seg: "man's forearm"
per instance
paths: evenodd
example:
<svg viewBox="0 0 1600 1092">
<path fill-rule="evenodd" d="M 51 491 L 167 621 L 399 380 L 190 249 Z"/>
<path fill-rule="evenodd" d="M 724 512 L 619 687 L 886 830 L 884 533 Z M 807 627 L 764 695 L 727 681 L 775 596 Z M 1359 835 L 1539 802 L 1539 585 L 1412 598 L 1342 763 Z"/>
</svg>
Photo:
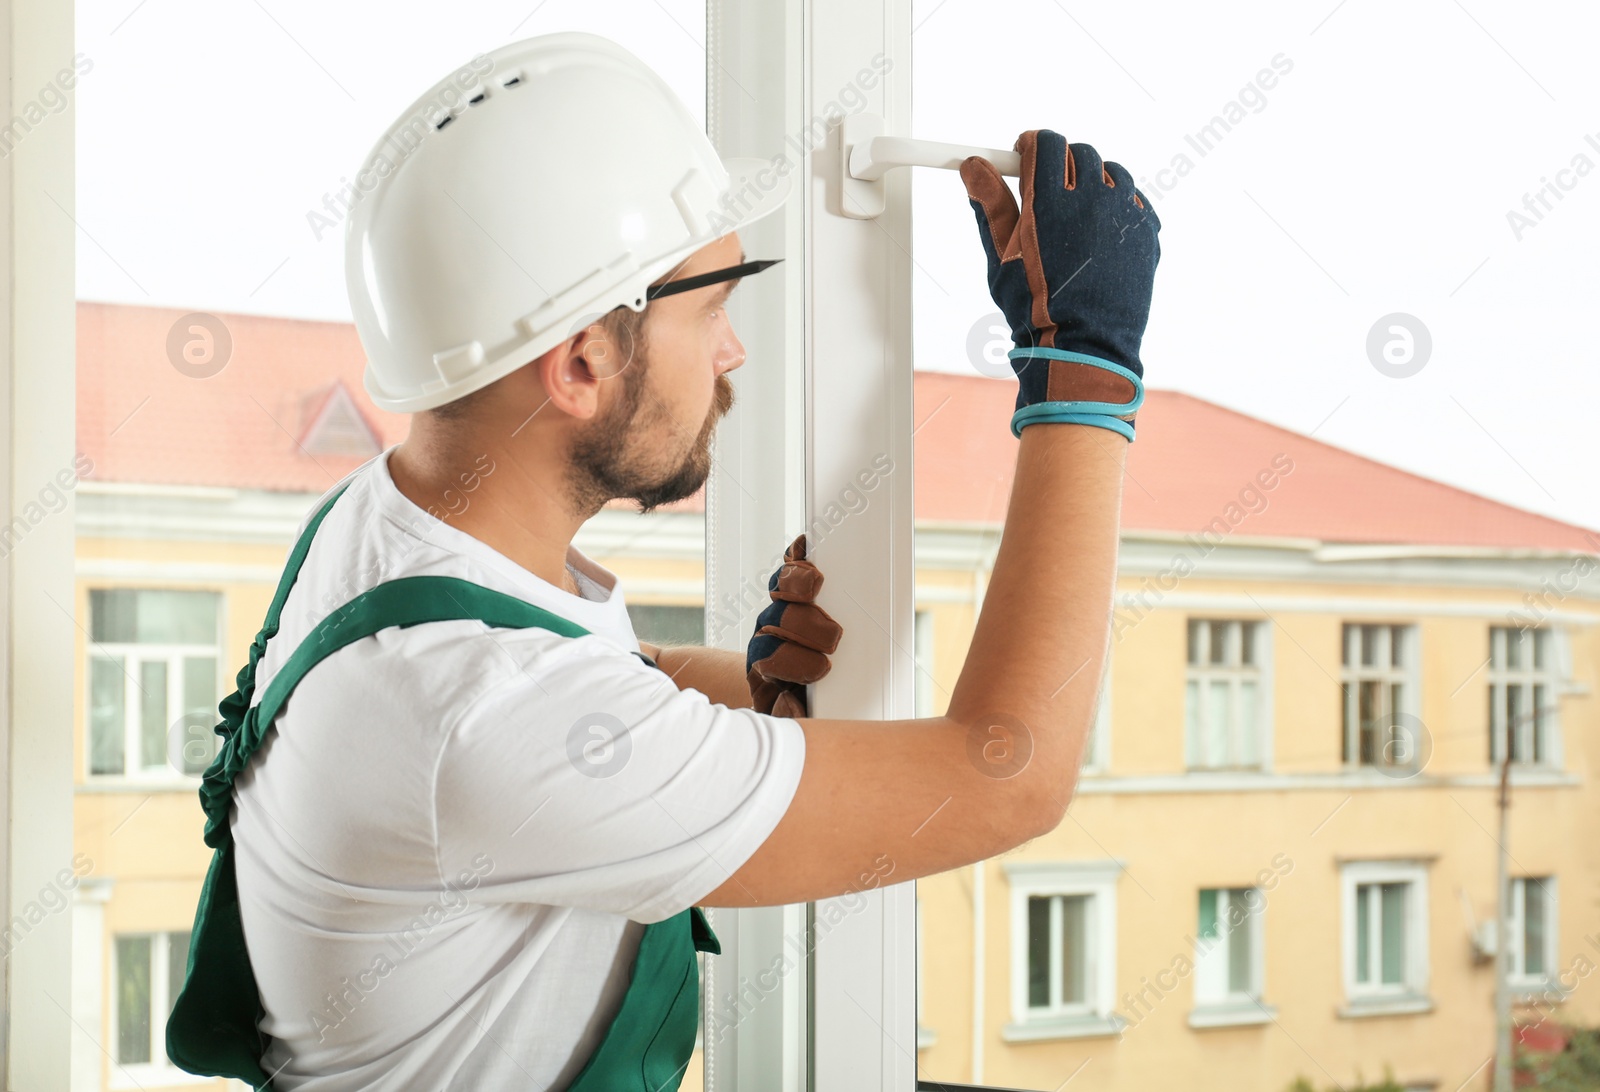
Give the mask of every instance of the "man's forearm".
<svg viewBox="0 0 1600 1092">
<path fill-rule="evenodd" d="M 653 659 L 673 680 L 680 689 L 694 689 L 704 694 L 713 702 L 733 708 L 750 708 L 752 704 L 747 678 L 744 653 L 728 650 L 695 646 L 677 646 L 659 647 L 640 642 L 641 650 Z"/>
</svg>

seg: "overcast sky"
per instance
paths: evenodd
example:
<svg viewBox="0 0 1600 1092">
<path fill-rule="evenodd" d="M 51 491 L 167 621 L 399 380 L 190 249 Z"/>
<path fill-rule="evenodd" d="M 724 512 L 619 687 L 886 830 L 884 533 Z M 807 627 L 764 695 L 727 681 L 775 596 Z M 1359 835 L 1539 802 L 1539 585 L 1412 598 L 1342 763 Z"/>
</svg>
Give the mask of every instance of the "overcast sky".
<svg viewBox="0 0 1600 1092">
<path fill-rule="evenodd" d="M 1161 215 L 1163 252 L 1143 358 L 1150 386 L 1180 389 L 1441 481 L 1586 526 L 1600 528 L 1600 383 L 1594 325 L 1600 266 L 1600 92 L 1596 7 L 1575 2 L 1530 8 L 1486 0 L 1146 3 L 1135 6 L 1067 0 L 918 0 L 913 9 L 914 136 L 1006 148 L 1026 128 L 1054 128 L 1128 166 Z M 577 28 L 608 34 L 656 68 L 704 118 L 704 6 L 676 0 L 527 0 L 462 5 L 287 0 L 126 0 L 77 8 L 79 48 L 93 65 L 78 85 L 78 295 L 85 299 L 349 321 L 339 230 L 315 234 L 307 216 L 350 177 L 384 127 L 434 81 L 478 53 L 532 34 Z M 991 312 L 974 220 L 956 173 L 915 169 L 917 366 L 970 373 L 969 334 Z M 1431 353 L 1378 370 L 1368 337 L 1401 345 L 1397 324 L 1426 333 Z"/>
</svg>

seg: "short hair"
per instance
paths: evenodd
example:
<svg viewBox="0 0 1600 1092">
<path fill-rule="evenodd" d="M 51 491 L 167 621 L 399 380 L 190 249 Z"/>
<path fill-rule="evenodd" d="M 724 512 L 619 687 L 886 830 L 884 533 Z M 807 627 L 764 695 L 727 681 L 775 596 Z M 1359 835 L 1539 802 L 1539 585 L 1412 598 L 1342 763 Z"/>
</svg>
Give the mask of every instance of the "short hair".
<svg viewBox="0 0 1600 1092">
<path fill-rule="evenodd" d="M 644 309 L 635 312 L 629 305 L 618 306 L 590 324 L 601 326 L 610 340 L 618 345 L 631 347 L 631 354 L 641 358 L 646 346 L 646 321 L 651 313 L 648 303 Z M 496 380 L 451 401 L 424 411 L 436 420 L 455 423 L 467 418 L 492 396 L 488 392 L 498 384 Z"/>
</svg>

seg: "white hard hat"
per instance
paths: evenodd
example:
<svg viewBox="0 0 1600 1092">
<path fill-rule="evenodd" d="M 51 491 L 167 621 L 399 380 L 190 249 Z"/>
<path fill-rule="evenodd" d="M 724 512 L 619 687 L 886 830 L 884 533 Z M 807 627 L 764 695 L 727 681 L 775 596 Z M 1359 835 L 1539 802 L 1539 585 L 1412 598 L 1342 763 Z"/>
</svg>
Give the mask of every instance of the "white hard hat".
<svg viewBox="0 0 1600 1092">
<path fill-rule="evenodd" d="M 357 198 L 346 224 L 346 279 L 356 328 L 368 357 L 363 384 L 377 406 L 399 413 L 433 409 L 518 369 L 578 331 L 578 321 L 623 305 L 642 311 L 648 285 L 683 263 L 696 250 L 778 209 L 790 191 L 788 158 L 721 158 L 674 91 L 635 55 L 608 39 L 588 33 L 562 32 L 527 38 L 475 58 L 414 102 L 373 147 L 356 179 Z"/>
</svg>

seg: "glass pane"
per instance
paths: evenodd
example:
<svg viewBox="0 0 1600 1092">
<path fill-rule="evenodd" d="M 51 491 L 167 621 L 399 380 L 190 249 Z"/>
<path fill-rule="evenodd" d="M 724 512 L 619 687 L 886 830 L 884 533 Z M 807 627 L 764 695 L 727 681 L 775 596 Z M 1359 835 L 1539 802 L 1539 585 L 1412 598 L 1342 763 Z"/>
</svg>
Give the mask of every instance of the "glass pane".
<svg viewBox="0 0 1600 1092">
<path fill-rule="evenodd" d="M 1545 955 L 1546 948 L 1547 900 L 1542 880 L 1529 878 L 1521 882 L 1523 893 L 1523 947 L 1524 960 L 1523 972 L 1529 976 L 1545 974 L 1547 969 Z"/>
<path fill-rule="evenodd" d="M 1188 680 L 1185 689 L 1185 724 L 1186 762 L 1191 767 L 1203 765 L 1204 761 L 1203 742 L 1201 736 L 1200 684 L 1199 680 Z"/>
<path fill-rule="evenodd" d="M 89 660 L 90 690 L 89 696 L 90 774 L 123 774 L 126 728 L 124 699 L 126 678 L 123 659 L 94 656 Z"/>
<path fill-rule="evenodd" d="M 178 743 L 183 772 L 193 775 L 203 774 L 214 757 L 219 740 L 213 729 L 221 719 L 217 689 L 217 660 L 213 657 L 186 657 L 183 662 L 184 701 L 182 735 Z"/>
<path fill-rule="evenodd" d="M 1489 751 L 1488 758 L 1491 763 L 1496 762 L 1500 756 L 1500 748 L 1503 743 L 1503 734 L 1500 729 L 1498 715 L 1500 707 L 1498 699 L 1498 685 L 1491 685 L 1487 689 L 1488 706 L 1487 721 L 1489 725 Z"/>
<path fill-rule="evenodd" d="M 643 642 L 658 645 L 703 645 L 705 640 L 704 609 L 702 605 L 641 605 L 627 604 L 626 608 L 632 622 L 635 634 Z"/>
<path fill-rule="evenodd" d="M 1505 686 L 1506 704 L 1505 708 L 1506 716 L 1507 735 L 1511 743 L 1511 756 L 1513 761 L 1518 762 L 1526 761 L 1523 743 L 1526 733 L 1522 719 L 1523 713 L 1522 703 L 1523 695 L 1523 687 L 1517 683 Z"/>
<path fill-rule="evenodd" d="M 1071 896 L 1062 899 L 1062 946 L 1063 972 L 1062 1001 L 1066 1004 L 1082 1004 L 1086 999 L 1086 976 L 1088 958 L 1086 926 L 1088 896 Z"/>
<path fill-rule="evenodd" d="M 1351 742 L 1353 734 L 1354 711 L 1352 690 L 1349 682 L 1345 681 L 1340 683 L 1340 721 L 1339 752 L 1346 763 L 1351 761 Z"/>
<path fill-rule="evenodd" d="M 168 665 L 164 660 L 146 660 L 139 664 L 141 764 L 144 768 L 160 767 L 167 763 L 167 687 Z"/>
<path fill-rule="evenodd" d="M 1355 907 L 1356 943 L 1356 953 L 1355 957 L 1356 981 L 1360 983 L 1370 983 L 1370 942 L 1372 885 L 1358 885 L 1356 893 Z"/>
<path fill-rule="evenodd" d="M 1534 684 L 1533 689 L 1530 729 L 1531 753 L 1530 760 L 1536 763 L 1546 761 L 1544 744 L 1546 713 L 1546 687 L 1542 684 Z"/>
<path fill-rule="evenodd" d="M 1405 666 L 1404 652 L 1405 646 L 1405 626 L 1396 625 L 1390 628 L 1390 664 L 1394 667 L 1400 667 Z"/>
<path fill-rule="evenodd" d="M 1245 679 L 1239 683 L 1239 708 L 1236 728 L 1237 750 L 1235 760 L 1238 765 L 1251 766 L 1259 764 L 1260 758 L 1258 742 L 1260 734 L 1257 718 L 1257 685 L 1254 679 Z"/>
<path fill-rule="evenodd" d="M 1228 986 L 1229 993 L 1248 993 L 1252 991 L 1253 923 L 1246 889 L 1235 889 L 1228 892 Z"/>
<path fill-rule="evenodd" d="M 1377 662 L 1376 657 L 1377 633 L 1378 627 L 1370 625 L 1361 625 L 1360 630 L 1360 665 L 1365 666 L 1375 666 Z"/>
<path fill-rule="evenodd" d="M 1552 632 L 1546 628 L 1533 631 L 1534 644 L 1533 653 L 1535 669 L 1545 669 L 1550 663 L 1550 644 L 1552 637 Z"/>
<path fill-rule="evenodd" d="M 1385 984 L 1401 984 L 1405 978 L 1403 974 L 1405 951 L 1405 904 L 1407 883 L 1387 883 L 1381 885 L 1382 899 L 1382 958 L 1381 981 Z"/>
<path fill-rule="evenodd" d="M 1240 627 L 1241 649 L 1241 664 L 1256 665 L 1255 646 L 1255 637 L 1260 624 L 1252 622 L 1243 622 Z"/>
<path fill-rule="evenodd" d="M 118 936 L 116 941 L 117 1062 L 124 1064 L 150 1062 L 151 1032 L 151 936 Z"/>
<path fill-rule="evenodd" d="M 1522 631 L 1508 628 L 1505 631 L 1506 666 L 1513 669 L 1522 667 Z"/>
<path fill-rule="evenodd" d="M 191 935 L 189 931 L 168 933 L 168 958 L 167 963 L 168 985 L 168 1011 L 169 1015 L 185 980 Z"/>
<path fill-rule="evenodd" d="M 1232 724 L 1231 711 L 1231 686 L 1227 681 L 1215 680 L 1208 683 L 1208 693 L 1206 735 L 1207 740 L 1204 764 L 1211 766 L 1227 764 L 1230 760 L 1228 739 Z"/>
<path fill-rule="evenodd" d="M 1351 653 L 1352 645 L 1356 638 L 1354 627 L 1348 623 L 1342 625 L 1340 645 L 1342 666 L 1350 666 L 1352 661 Z"/>
<path fill-rule="evenodd" d="M 1218 889 L 1202 889 L 1199 893 L 1199 912 L 1197 930 L 1197 936 L 1201 939 L 1210 939 L 1218 936 Z"/>
<path fill-rule="evenodd" d="M 1194 619 L 1189 619 L 1187 623 L 1187 662 L 1192 665 L 1196 665 L 1201 662 L 1203 634 L 1201 621 Z"/>
<path fill-rule="evenodd" d="M 1228 635 L 1229 623 L 1222 621 L 1211 621 L 1210 625 L 1209 646 L 1209 663 L 1216 665 L 1228 663 Z"/>
<path fill-rule="evenodd" d="M 212 592 L 188 590 L 115 588 L 91 590 L 91 635 L 96 642 L 210 645 L 217 641 L 217 594 Z"/>
<path fill-rule="evenodd" d="M 1384 718 L 1384 740 L 1385 752 L 1382 757 L 1383 765 L 1407 767 L 1416 761 L 1418 741 L 1411 739 L 1399 721 L 1397 715 L 1403 708 L 1403 684 L 1395 683 L 1387 687 L 1388 701 Z"/>
<path fill-rule="evenodd" d="M 1030 1007 L 1048 1006 L 1050 993 L 1049 985 L 1050 963 L 1049 915 L 1050 897 L 1031 896 L 1028 900 L 1028 974 Z"/>
<path fill-rule="evenodd" d="M 1363 765 L 1373 765 L 1377 760 L 1377 749 L 1374 736 L 1378 702 L 1378 682 L 1367 680 L 1358 683 L 1358 721 L 1360 732 L 1359 762 Z"/>
</svg>

